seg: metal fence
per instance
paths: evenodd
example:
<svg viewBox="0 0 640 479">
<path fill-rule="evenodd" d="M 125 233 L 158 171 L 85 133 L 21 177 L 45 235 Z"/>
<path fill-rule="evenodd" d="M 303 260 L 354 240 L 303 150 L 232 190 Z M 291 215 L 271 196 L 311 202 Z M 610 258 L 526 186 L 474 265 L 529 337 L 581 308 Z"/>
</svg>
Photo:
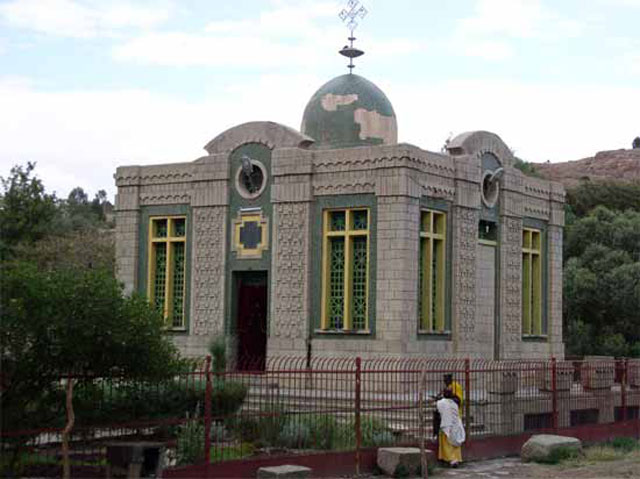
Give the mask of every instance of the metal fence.
<svg viewBox="0 0 640 479">
<path fill-rule="evenodd" d="M 443 374 L 451 374 L 464 390 L 462 413 L 468 439 L 505 436 L 592 424 L 604 424 L 638 419 L 640 404 L 640 360 L 589 359 L 577 361 L 538 360 L 534 361 L 492 361 L 473 359 L 452 360 L 387 358 L 379 359 L 279 357 L 269 359 L 263 370 L 252 371 L 245 361 L 243 371 L 213 372 L 210 357 L 198 364 L 194 370 L 156 382 L 134 381 L 117 378 L 63 377 L 58 379 L 61 391 L 68 380 L 75 381 L 74 404 L 76 419 L 70 438 L 73 464 L 103 466 L 107 443 L 125 440 L 158 440 L 168 445 L 169 465 L 214 462 L 258 456 L 307 452 L 311 450 L 354 450 L 385 445 L 416 444 L 424 434 L 432 438 L 433 397 L 444 388 Z M 2 431 L 3 456 L 16 444 L 22 442 L 24 462 L 58 463 L 65 409 L 63 402 L 57 405 L 60 417 L 46 428 L 27 431 Z M 426 399 L 422 412 L 428 421 L 420 423 L 420 392 Z"/>
</svg>

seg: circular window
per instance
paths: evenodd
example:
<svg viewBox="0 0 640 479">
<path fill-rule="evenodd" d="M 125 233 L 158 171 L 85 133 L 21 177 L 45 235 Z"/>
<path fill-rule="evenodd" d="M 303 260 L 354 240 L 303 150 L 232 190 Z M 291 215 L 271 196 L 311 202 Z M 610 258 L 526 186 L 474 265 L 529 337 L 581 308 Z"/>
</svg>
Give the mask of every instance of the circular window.
<svg viewBox="0 0 640 479">
<path fill-rule="evenodd" d="M 481 197 L 483 202 L 488 208 L 492 208 L 495 206 L 498 199 L 499 191 L 499 177 L 496 172 L 490 171 L 485 171 L 483 175 L 481 189 Z"/>
<path fill-rule="evenodd" d="M 248 158 L 246 155 L 241 158 L 242 163 L 236 173 L 235 181 L 237 190 L 242 197 L 248 199 L 254 199 L 261 195 L 266 186 L 267 175 L 265 167 L 260 161 Z"/>
</svg>

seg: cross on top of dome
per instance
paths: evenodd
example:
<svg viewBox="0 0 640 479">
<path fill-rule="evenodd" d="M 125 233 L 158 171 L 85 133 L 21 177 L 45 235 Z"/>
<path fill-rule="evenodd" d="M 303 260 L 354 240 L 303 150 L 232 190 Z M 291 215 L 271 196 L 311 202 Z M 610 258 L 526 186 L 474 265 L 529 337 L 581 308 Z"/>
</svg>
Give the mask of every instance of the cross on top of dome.
<svg viewBox="0 0 640 479">
<path fill-rule="evenodd" d="M 339 14 L 340 19 L 345 22 L 350 31 L 350 35 L 348 39 L 350 43 L 348 46 L 346 44 L 339 52 L 340 54 L 350 59 L 348 67 L 351 73 L 354 67 L 353 63 L 353 59 L 364 54 L 364 51 L 354 48 L 353 43 L 356 38 L 355 38 L 353 34 L 358 25 L 358 20 L 364 18 L 368 12 L 366 8 L 361 4 L 359 0 L 348 0 L 346 8 L 343 8 Z"/>
</svg>

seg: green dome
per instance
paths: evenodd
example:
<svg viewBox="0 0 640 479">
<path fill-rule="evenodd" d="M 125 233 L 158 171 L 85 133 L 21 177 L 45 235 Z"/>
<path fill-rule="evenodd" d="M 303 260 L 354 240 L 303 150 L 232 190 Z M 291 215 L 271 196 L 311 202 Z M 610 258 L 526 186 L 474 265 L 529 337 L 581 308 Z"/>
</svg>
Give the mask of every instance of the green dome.
<svg viewBox="0 0 640 479">
<path fill-rule="evenodd" d="M 345 74 L 331 80 L 320 88 L 312 97 L 305 108 L 300 132 L 316 140 L 314 146 L 318 148 L 340 148 L 356 146 L 388 144 L 397 144 L 397 123 L 393 107 L 384 93 L 375 85 L 363 77 L 353 74 Z"/>
</svg>

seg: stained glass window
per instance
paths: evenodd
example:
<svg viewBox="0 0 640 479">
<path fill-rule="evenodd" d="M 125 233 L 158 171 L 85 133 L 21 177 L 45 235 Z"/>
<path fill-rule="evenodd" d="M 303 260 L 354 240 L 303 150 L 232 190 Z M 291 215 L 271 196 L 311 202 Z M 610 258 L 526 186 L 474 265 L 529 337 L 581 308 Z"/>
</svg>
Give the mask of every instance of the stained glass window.
<svg viewBox="0 0 640 479">
<path fill-rule="evenodd" d="M 522 329 L 523 335 L 542 335 L 547 333 L 543 331 L 542 310 L 542 240 L 541 231 L 538 230 L 525 228 L 523 232 L 522 267 Z"/>
<path fill-rule="evenodd" d="M 185 327 L 185 299 L 186 255 L 186 217 L 152 217 L 150 221 L 149 250 L 148 294 L 151 302 L 163 315 L 167 322 L 168 327 L 174 329 L 181 329 Z"/>
<path fill-rule="evenodd" d="M 446 265 L 446 213 L 432 210 L 421 211 L 420 228 L 418 308 L 419 314 L 419 330 L 423 332 L 438 333 L 446 332 L 445 309 Z"/>
<path fill-rule="evenodd" d="M 322 326 L 324 330 L 366 331 L 368 326 L 369 224 L 369 209 L 348 209 L 328 210 L 324 212 L 323 247 Z"/>
</svg>

